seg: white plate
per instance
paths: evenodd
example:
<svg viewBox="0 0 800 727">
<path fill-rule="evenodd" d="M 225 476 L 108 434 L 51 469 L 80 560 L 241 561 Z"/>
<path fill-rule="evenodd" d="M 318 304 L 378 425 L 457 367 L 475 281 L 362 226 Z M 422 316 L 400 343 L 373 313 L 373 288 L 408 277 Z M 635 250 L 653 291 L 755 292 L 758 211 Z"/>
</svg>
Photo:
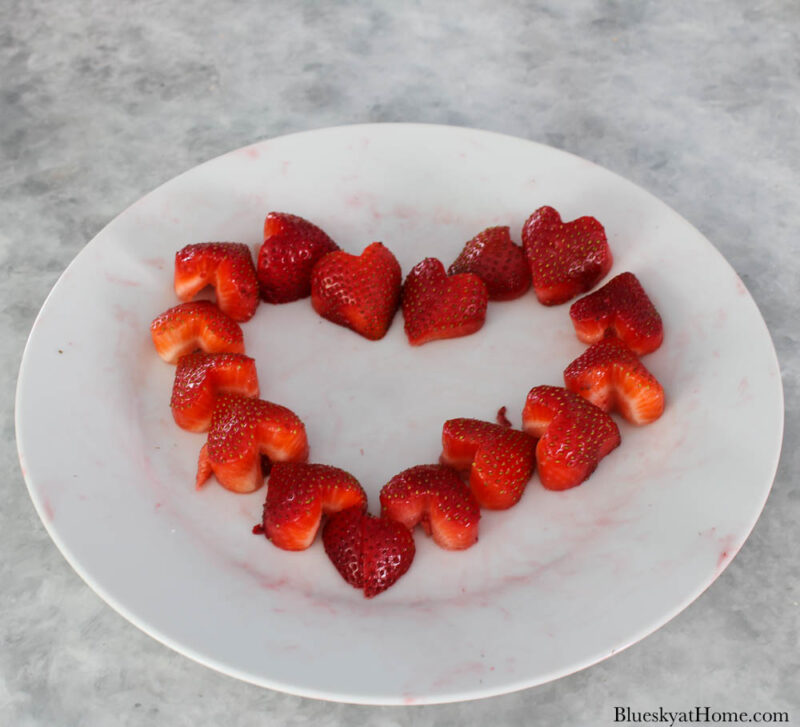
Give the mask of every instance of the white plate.
<svg viewBox="0 0 800 727">
<path fill-rule="evenodd" d="M 769 493 L 779 456 L 783 417 L 781 380 L 772 342 L 757 308 L 739 278 L 705 238 L 669 208 L 629 182 L 574 156 L 524 140 L 474 130 L 420 125 L 372 125 L 326 129 L 265 141 L 210 161 L 170 181 L 129 208 L 92 240 L 63 274 L 33 326 L 19 376 L 16 415 L 20 458 L 31 497 L 50 535 L 75 570 L 115 609 L 156 639 L 203 664 L 256 684 L 311 697 L 379 704 L 447 702 L 504 693 L 552 680 L 606 658 L 661 626 L 695 599 L 725 568 L 750 532 Z M 190 241 L 235 240 L 258 246 L 264 213 L 278 209 L 309 217 L 351 253 L 378 239 L 394 250 L 405 272 L 425 255 L 451 262 L 467 239 L 491 224 L 509 224 L 516 240 L 525 217 L 544 203 L 555 206 L 567 219 L 590 213 L 605 225 L 615 260 L 611 275 L 634 271 L 664 316 L 664 346 L 645 360 L 667 389 L 668 405 L 662 420 L 642 429 L 621 425 L 623 443 L 583 486 L 564 493 L 545 492 L 535 477 L 519 505 L 506 513 L 484 513 L 479 544 L 465 553 L 442 552 L 418 533 L 418 554 L 410 571 L 390 590 L 369 602 L 340 578 L 318 542 L 304 553 L 284 553 L 249 531 L 259 519 L 265 491 L 238 497 L 213 484 L 194 492 L 195 459 L 204 437 L 180 431 L 172 422 L 168 405 L 174 369 L 156 357 L 147 330 L 152 317 L 177 302 L 171 288 L 172 254 Z M 470 337 L 413 348 L 406 343 L 400 314 L 384 340 L 373 343 L 317 317 L 307 300 L 279 307 L 264 305 L 244 328 L 247 351 L 256 358 L 264 397 L 293 408 L 306 423 L 314 461 L 330 463 L 355 473 L 367 490 L 374 513 L 380 486 L 405 467 L 437 460 L 442 422 L 456 415 L 491 419 L 503 404 L 517 425 L 528 389 L 537 384 L 560 384 L 562 369 L 584 349 L 573 334 L 566 305 L 546 309 L 530 294 L 514 302 L 491 304 L 484 330 Z"/>
</svg>

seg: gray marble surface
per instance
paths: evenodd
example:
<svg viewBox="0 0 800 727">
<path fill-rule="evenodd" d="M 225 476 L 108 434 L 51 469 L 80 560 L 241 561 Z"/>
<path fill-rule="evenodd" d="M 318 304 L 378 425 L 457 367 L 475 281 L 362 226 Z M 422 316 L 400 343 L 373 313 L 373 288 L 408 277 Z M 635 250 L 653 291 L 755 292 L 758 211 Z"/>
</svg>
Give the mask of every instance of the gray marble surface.
<svg viewBox="0 0 800 727">
<path fill-rule="evenodd" d="M 24 727 L 64 725 L 486 725 L 600 725 L 613 723 L 616 704 L 642 710 L 708 705 L 717 710 L 784 710 L 800 722 L 798 543 L 800 455 L 798 281 L 800 277 L 800 5 L 791 1 L 671 2 L 388 2 L 130 2 L 6 0 L 0 4 L 0 362 L 2 502 L 0 512 L 0 724 Z M 786 427 L 783 455 L 773 492 L 748 542 L 717 582 L 682 614 L 649 638 L 600 665 L 544 686 L 476 702 L 427 707 L 375 708 L 321 703 L 254 687 L 205 669 L 152 640 L 106 606 L 68 566 L 44 531 L 30 503 L 16 459 L 12 400 L 22 349 L 37 311 L 65 265 L 113 216 L 159 183 L 208 158 L 257 140 L 297 130 L 366 121 L 419 121 L 480 127 L 538 140 L 589 158 L 640 184 L 683 214 L 714 242 L 743 278 L 765 316 L 781 359 L 786 399 Z"/>
</svg>

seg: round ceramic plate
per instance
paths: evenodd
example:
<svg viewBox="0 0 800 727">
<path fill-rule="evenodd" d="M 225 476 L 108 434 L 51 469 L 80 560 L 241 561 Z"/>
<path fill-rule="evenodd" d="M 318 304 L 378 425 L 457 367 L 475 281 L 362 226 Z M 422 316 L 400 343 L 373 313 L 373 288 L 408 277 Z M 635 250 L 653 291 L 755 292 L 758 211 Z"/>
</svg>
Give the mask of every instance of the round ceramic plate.
<svg viewBox="0 0 800 727">
<path fill-rule="evenodd" d="M 373 704 L 448 702 L 499 694 L 546 682 L 604 659 L 657 629 L 693 601 L 726 567 L 752 529 L 772 485 L 782 438 L 783 405 L 778 363 L 763 319 L 739 278 L 707 240 L 673 211 L 641 189 L 590 162 L 532 142 L 475 130 L 419 125 L 367 125 L 320 130 L 265 141 L 205 163 L 158 188 L 116 218 L 78 255 L 51 292 L 31 332 L 18 381 L 16 420 L 20 459 L 33 502 L 50 535 L 73 567 L 110 605 L 150 635 L 192 659 L 249 682 L 305 696 Z M 156 357 L 148 332 L 152 318 L 177 302 L 171 287 L 173 253 L 187 243 L 227 239 L 258 245 L 266 211 L 289 211 L 314 221 L 351 253 L 379 239 L 395 253 L 405 272 L 427 255 L 450 264 L 466 241 L 488 225 L 510 225 L 515 240 L 527 215 L 548 203 L 568 219 L 593 214 L 604 224 L 615 259 L 611 275 L 630 270 L 638 276 L 665 320 L 665 342 L 645 363 L 665 386 L 668 404 L 662 419 L 642 429 L 620 423 L 622 443 L 582 486 L 559 494 L 543 490 L 535 475 L 519 505 L 507 512 L 483 512 L 479 544 L 466 552 L 445 552 L 417 532 L 417 556 L 410 571 L 386 592 L 369 601 L 343 581 L 317 542 L 306 552 L 286 553 L 250 533 L 260 516 L 265 491 L 237 496 L 212 483 L 199 492 L 193 488 L 197 455 L 205 437 L 180 431 L 170 418 L 169 401 L 174 368 Z M 567 306 L 542 307 L 531 292 L 517 301 L 490 304 L 485 327 L 473 336 L 412 348 L 406 342 L 400 313 L 383 341 L 371 342 L 316 316 L 307 299 L 283 306 L 262 305 L 244 329 L 247 352 L 256 359 L 263 397 L 292 408 L 306 423 L 313 460 L 347 469 L 363 483 L 375 513 L 381 485 L 405 467 L 438 460 L 442 422 L 455 416 L 492 420 L 502 405 L 518 427 L 527 391 L 536 384 L 561 384 L 563 368 L 585 349 L 572 332 Z"/>
</svg>

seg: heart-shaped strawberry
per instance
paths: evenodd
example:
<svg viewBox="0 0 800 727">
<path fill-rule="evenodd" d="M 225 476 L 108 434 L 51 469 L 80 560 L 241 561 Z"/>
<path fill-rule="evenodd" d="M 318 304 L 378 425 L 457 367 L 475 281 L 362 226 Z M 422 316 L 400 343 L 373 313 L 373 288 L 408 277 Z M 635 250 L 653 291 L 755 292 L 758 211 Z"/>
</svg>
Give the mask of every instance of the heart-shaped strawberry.
<svg viewBox="0 0 800 727">
<path fill-rule="evenodd" d="M 564 370 L 565 387 L 607 412 L 617 409 L 628 422 L 639 425 L 650 423 L 660 417 L 664 409 L 664 392 L 662 386 L 625 343 L 618 338 L 610 337 L 601 340 L 591 346 Z"/>
<path fill-rule="evenodd" d="M 188 301 L 209 284 L 215 288 L 217 306 L 225 313 L 235 320 L 241 322 L 249 320 L 254 314 L 259 301 L 257 278 L 249 247 L 243 243 L 213 242 L 186 245 L 175 255 L 174 284 L 175 292 L 182 301 Z"/>
<path fill-rule="evenodd" d="M 656 350 L 663 342 L 663 328 L 662 319 L 639 281 L 633 273 L 625 272 L 616 276 L 598 290 L 573 303 L 570 309 L 570 315 L 578 338 L 585 343 L 595 343 L 608 334 L 615 335 L 625 342 L 633 352 L 640 356 Z"/>
<path fill-rule="evenodd" d="M 386 518 L 375 518 L 358 506 L 341 511 L 330 518 L 323 531 L 323 542 L 326 553 L 344 579 L 354 587 L 363 590 L 365 597 L 371 598 L 387 589 L 406 573 L 414 559 L 415 549 L 413 537 L 407 527 L 400 523 Z"/>
<path fill-rule="evenodd" d="M 271 467 L 262 523 L 265 536 L 277 547 L 287 550 L 303 550 L 309 547 L 317 534 L 323 515 L 329 515 L 351 507 L 367 508 L 367 497 L 357 480 L 349 473 L 329 465 L 294 462 L 278 462 Z"/>
<path fill-rule="evenodd" d="M 534 470 L 536 441 L 526 433 L 497 424 L 473 419 L 450 419 L 443 425 L 441 462 L 463 472 L 469 472 L 470 487 L 476 499 L 481 506 L 488 509 L 508 509 L 519 501 Z"/>
<path fill-rule="evenodd" d="M 253 359 L 242 354 L 197 352 L 180 358 L 177 365 L 171 399 L 171 407 L 174 419 L 178 426 L 191 432 L 203 432 L 209 429 L 216 398 L 219 394 L 230 393 L 248 397 L 256 397 L 260 394 L 255 363 Z"/>
<path fill-rule="evenodd" d="M 209 353 L 229 352 L 234 353 L 244 353 L 245 349 L 242 330 L 238 323 L 209 301 L 194 301 L 181 304 L 169 309 L 155 318 L 151 324 L 151 336 L 157 352 L 162 359 L 169 363 L 176 363 L 180 357 L 200 349 Z"/>
<path fill-rule="evenodd" d="M 589 290 L 609 272 L 613 261 L 603 226 L 594 218 L 586 216 L 565 224 L 556 210 L 546 205 L 534 212 L 524 224 L 522 232 L 522 242 L 530 267 L 533 287 L 540 302 L 545 305 L 557 305 Z"/>
<path fill-rule="evenodd" d="M 465 247 L 447 271 L 451 275 L 470 272 L 478 275 L 486 285 L 490 300 L 503 301 L 518 298 L 527 291 L 531 283 L 530 270 L 522 247 L 511 242 L 509 226 L 499 226 L 488 228 L 466 243 Z"/>
<path fill-rule="evenodd" d="M 453 468 L 442 465 L 419 465 L 405 470 L 394 477 L 381 489 L 380 498 L 382 515 L 402 523 L 411 530 L 419 523 L 440 547 L 451 550 L 464 550 L 477 542 L 480 510 L 474 496 Z"/>
<path fill-rule="evenodd" d="M 404 283 L 402 297 L 402 308 L 408 340 L 413 345 L 421 345 L 431 341 L 469 335 L 479 330 L 484 324 L 488 302 L 488 294 L 486 286 L 478 276 L 472 273 L 465 273 L 448 276 L 442 263 L 437 258 L 426 258 L 411 270 Z"/>
<path fill-rule="evenodd" d="M 604 457 L 621 443 L 618 427 L 607 413 L 576 394 L 561 387 L 549 386 L 536 386 L 529 392 L 523 412 L 523 429 L 534 437 L 540 438 L 535 448 L 539 477 L 544 487 L 551 490 L 563 490 L 577 486 L 590 476 Z"/>
<path fill-rule="evenodd" d="M 321 316 L 339 325 L 349 328 L 370 340 L 378 340 L 386 334 L 399 304 L 402 277 L 401 268 L 394 255 L 381 242 L 375 242 L 365 248 L 360 257 L 341 251 L 334 251 L 323 256 L 313 268 L 311 279 L 311 298 L 314 309 Z"/>
<path fill-rule="evenodd" d="M 258 253 L 257 272 L 261 295 L 266 302 L 277 304 L 289 302 L 309 296 L 311 291 L 311 273 L 316 262 L 325 254 L 339 249 L 335 242 L 320 228 L 299 216 L 271 211 L 266 217 L 264 225 L 264 240 Z"/>
<path fill-rule="evenodd" d="M 309 451 L 305 428 L 302 421 L 288 408 L 267 401 L 228 394 L 217 397 L 206 444 L 202 447 L 199 458 L 196 485 L 198 490 L 213 473 L 222 486 L 234 492 L 245 493 L 258 489 L 263 483 L 262 456 L 266 455 L 271 462 L 284 461 L 305 462 Z"/>
</svg>

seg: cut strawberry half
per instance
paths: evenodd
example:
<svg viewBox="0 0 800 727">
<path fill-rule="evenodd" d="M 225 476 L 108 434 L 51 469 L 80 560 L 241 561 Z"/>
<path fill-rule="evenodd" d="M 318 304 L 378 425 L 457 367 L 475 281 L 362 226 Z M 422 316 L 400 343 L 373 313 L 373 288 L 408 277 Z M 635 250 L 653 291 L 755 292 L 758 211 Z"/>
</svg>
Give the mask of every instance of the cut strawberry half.
<svg viewBox="0 0 800 727">
<path fill-rule="evenodd" d="M 244 353 L 244 343 L 242 331 L 239 325 L 212 303 L 205 301 L 196 301 L 178 305 L 157 316 L 151 324 L 151 336 L 157 352 L 161 358 L 169 363 L 176 363 L 180 357 L 200 349 L 208 353 Z"/>
<path fill-rule="evenodd" d="M 534 212 L 524 224 L 522 232 L 522 242 L 530 267 L 533 287 L 540 302 L 545 305 L 555 305 L 563 303 L 580 294 L 589 290 L 607 274 L 611 267 L 613 260 L 603 227 L 595 218 L 586 216 L 567 223 L 563 223 L 559 214 L 553 207 L 545 206 Z"/>
<path fill-rule="evenodd" d="M 192 432 L 206 432 L 210 425 L 214 406 L 217 395 L 223 393 L 236 394 L 247 397 L 258 397 L 259 389 L 255 360 L 242 354 L 218 353 L 209 354 L 200 352 L 183 356 L 178 360 L 172 392 L 171 407 L 174 419 L 178 426 Z"/>
<path fill-rule="evenodd" d="M 328 465 L 293 462 L 278 462 L 272 467 L 269 477 L 267 495 L 263 511 L 263 527 L 265 535 L 278 547 L 287 550 L 304 550 L 310 546 L 318 532 L 323 515 L 329 515 L 351 507 L 366 509 L 367 497 L 359 482 L 350 474 L 342 470 Z"/>
<path fill-rule="evenodd" d="M 262 485 L 264 476 L 260 457 L 264 455 L 272 462 L 288 461 L 306 462 L 309 451 L 305 428 L 302 422 L 291 410 L 271 402 L 234 395 L 224 394 L 217 397 L 207 441 L 200 452 L 196 482 L 197 489 L 201 487 L 213 473 L 222 486 L 234 492 L 245 493 L 254 491 Z"/>
<path fill-rule="evenodd" d="M 523 429 L 534 437 L 539 438 L 536 448 L 536 457 L 539 477 L 544 487 L 553 490 L 564 490 L 579 485 L 593 473 L 600 461 L 604 457 L 620 444 L 620 436 L 617 426 L 608 414 L 576 394 L 561 387 L 547 386 L 536 386 L 529 392 L 523 412 Z"/>
<path fill-rule="evenodd" d="M 342 251 L 330 252 L 319 259 L 313 269 L 311 279 L 311 298 L 313 307 L 318 314 L 334 323 L 348 328 L 370 340 L 382 339 L 390 326 L 399 304 L 402 274 L 400 266 L 395 257 L 381 242 L 375 242 L 366 247 L 359 257 Z"/>
<path fill-rule="evenodd" d="M 469 482 L 472 492 L 480 506 L 489 509 L 508 509 L 517 503 L 533 473 L 536 462 L 535 455 L 536 441 L 526 433 L 497 424 L 473 419 L 459 418 L 445 421 L 442 434 L 443 451 L 441 457 L 441 462 L 463 472 L 469 472 Z"/>
<path fill-rule="evenodd" d="M 339 249 L 337 244 L 320 228 L 299 216 L 277 212 L 269 212 L 264 223 L 264 241 L 259 250 L 257 265 L 257 274 L 262 299 L 269 303 L 281 304 L 307 297 L 311 294 L 311 276 L 314 265 L 325 254 Z"/>
<path fill-rule="evenodd" d="M 578 338 L 585 343 L 595 343 L 607 335 L 615 335 L 625 342 L 634 353 L 641 356 L 656 350 L 663 342 L 663 326 L 661 317 L 634 273 L 625 272 L 616 276 L 598 290 L 572 304 L 570 314 Z"/>
<path fill-rule="evenodd" d="M 448 274 L 473 273 L 479 276 L 486 286 L 490 300 L 500 301 L 511 300 L 519 297 L 527 291 L 531 284 L 530 270 L 522 247 L 512 242 L 509 227 L 504 226 L 488 228 L 466 243 L 462 251 L 448 270 Z"/>
<path fill-rule="evenodd" d="M 605 338 L 592 345 L 564 370 L 565 387 L 607 412 L 616 409 L 627 421 L 638 425 L 650 423 L 660 417 L 664 409 L 664 392 L 662 386 L 624 342 L 615 338 Z"/>
<path fill-rule="evenodd" d="M 402 309 L 405 322 L 405 332 L 411 345 L 420 345 L 436 340 L 467 336 L 477 331 L 484 325 L 488 301 L 488 294 L 485 283 L 474 273 L 465 273 L 448 276 L 442 263 L 437 258 L 426 258 L 415 266 L 406 277 L 402 294 Z"/>
<path fill-rule="evenodd" d="M 441 465 L 420 465 L 405 470 L 394 477 L 383 487 L 380 494 L 381 514 L 406 526 L 411 530 L 420 523 L 424 530 L 440 547 L 451 550 L 465 549 L 477 542 L 480 508 L 475 498 L 454 469 Z"/>
<path fill-rule="evenodd" d="M 400 523 L 386 518 L 375 518 L 358 506 L 344 510 L 332 516 L 325 525 L 322 538 L 326 553 L 344 579 L 354 587 L 363 590 L 365 597 L 371 598 L 386 590 L 408 571 L 415 554 L 414 540 L 409 529 Z"/>
<path fill-rule="evenodd" d="M 215 288 L 217 306 L 236 321 L 248 321 L 254 314 L 259 301 L 258 282 L 250 251 L 247 245 L 241 243 L 219 242 L 189 244 L 175 254 L 174 291 L 182 301 L 188 301 L 209 284 Z"/>
</svg>

